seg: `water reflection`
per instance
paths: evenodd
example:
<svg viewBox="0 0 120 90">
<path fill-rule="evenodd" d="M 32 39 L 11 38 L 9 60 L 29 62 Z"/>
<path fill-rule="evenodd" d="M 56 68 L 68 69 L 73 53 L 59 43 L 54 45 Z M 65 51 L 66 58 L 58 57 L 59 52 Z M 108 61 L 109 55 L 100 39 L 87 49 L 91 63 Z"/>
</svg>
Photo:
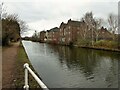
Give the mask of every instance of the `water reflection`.
<svg viewBox="0 0 120 90">
<path fill-rule="evenodd" d="M 113 85 L 117 87 L 118 87 L 118 60 L 120 59 L 119 54 L 120 56 L 120 53 L 114 52 L 103 51 L 97 50 L 78 48 L 74 47 L 60 46 L 48 45 L 50 46 L 48 47 L 53 49 L 55 53 L 59 53 L 59 59 L 62 67 L 63 65 L 63 68 L 66 64 L 68 70 L 72 70 L 73 71 L 78 70 L 83 73 L 83 74 L 86 78 L 87 80 L 92 79 L 97 75 L 99 75 L 99 79 L 104 79 L 102 80 L 108 84 L 107 87 L 109 87 Z M 105 73 L 105 77 L 104 75 Z M 93 79 L 92 81 L 94 81 Z"/>
<path fill-rule="evenodd" d="M 110 87 L 110 88 L 114 87 L 114 88 L 118 87 L 118 60 L 120 60 L 120 53 L 96 50 L 81 48 L 71 47 L 55 45 L 43 44 L 31 42 L 23 41 L 23 44 L 30 60 L 35 69 L 41 77 L 44 82 L 51 88 L 60 88 L 64 87 L 75 88 L 77 87 L 82 88 L 106 88 Z"/>
</svg>

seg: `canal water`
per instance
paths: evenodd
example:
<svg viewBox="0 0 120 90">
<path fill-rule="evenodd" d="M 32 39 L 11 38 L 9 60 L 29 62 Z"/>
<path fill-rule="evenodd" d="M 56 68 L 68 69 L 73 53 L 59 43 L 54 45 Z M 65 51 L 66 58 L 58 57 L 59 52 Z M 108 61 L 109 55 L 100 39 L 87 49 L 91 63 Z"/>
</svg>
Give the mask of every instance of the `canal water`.
<svg viewBox="0 0 120 90">
<path fill-rule="evenodd" d="M 29 59 L 32 64 L 34 68 L 40 76 L 45 84 L 50 88 L 117 88 L 118 86 L 118 60 L 120 60 L 120 53 L 107 51 L 97 50 L 87 49 L 83 48 L 71 47 L 57 45 L 53 45 L 42 43 L 27 41 L 22 41 L 24 47 L 29 58 Z"/>
</svg>

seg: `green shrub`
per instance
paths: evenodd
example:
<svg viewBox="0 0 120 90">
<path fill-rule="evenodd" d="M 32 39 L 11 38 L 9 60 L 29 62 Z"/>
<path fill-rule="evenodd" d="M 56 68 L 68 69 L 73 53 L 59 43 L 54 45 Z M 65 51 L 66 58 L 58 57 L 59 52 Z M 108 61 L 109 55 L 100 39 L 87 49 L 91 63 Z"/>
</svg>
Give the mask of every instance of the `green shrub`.
<svg viewBox="0 0 120 90">
<path fill-rule="evenodd" d="M 117 48 L 118 46 L 117 42 L 113 41 L 104 40 L 100 40 L 96 42 L 95 41 L 94 46 L 99 47 L 112 48 Z"/>
<path fill-rule="evenodd" d="M 78 45 L 83 46 L 90 46 L 92 42 L 89 40 L 82 40 L 82 39 L 78 41 Z"/>
</svg>

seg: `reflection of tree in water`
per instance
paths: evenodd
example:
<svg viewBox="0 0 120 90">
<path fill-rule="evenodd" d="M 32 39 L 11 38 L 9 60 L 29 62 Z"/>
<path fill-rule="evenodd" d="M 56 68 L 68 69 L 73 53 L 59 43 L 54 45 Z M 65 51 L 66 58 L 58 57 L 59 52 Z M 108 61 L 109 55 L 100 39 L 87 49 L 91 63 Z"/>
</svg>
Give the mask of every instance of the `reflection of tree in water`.
<svg viewBox="0 0 120 90">
<path fill-rule="evenodd" d="M 93 71 L 96 66 L 96 65 L 98 62 L 98 60 L 96 60 L 100 58 L 95 54 L 97 53 L 94 53 L 94 52 L 90 50 L 82 49 L 74 48 L 73 50 L 72 48 L 70 55 L 71 53 L 70 58 L 70 63 L 67 64 L 70 65 L 71 69 L 72 69 L 75 65 L 75 69 L 77 67 L 78 70 L 83 71 L 84 75 L 87 77 L 91 76 L 92 74 L 93 76 Z M 74 66 L 73 65 L 74 63 Z"/>
<path fill-rule="evenodd" d="M 56 51 L 59 52 L 59 59 L 62 65 L 66 64 L 67 68 L 67 69 L 72 70 L 72 71 L 77 70 L 81 71 L 82 70 L 86 77 L 88 77 L 92 74 L 93 74 L 92 72 L 96 65 L 97 61 L 96 62 L 96 57 L 98 58 L 94 52 L 91 53 L 91 50 L 87 50 L 86 52 L 86 49 L 80 49 L 80 50 L 77 48 L 72 48 L 64 46 L 57 46 L 59 47 L 55 46 L 51 46 L 56 53 Z"/>
<path fill-rule="evenodd" d="M 118 87 L 118 61 L 116 61 L 116 59 L 111 59 L 111 67 L 109 69 L 108 73 L 105 78 L 105 80 L 107 83 L 107 87 L 116 86 L 113 88 Z M 118 59 L 117 60 L 120 58 L 118 56 Z M 113 83 L 113 81 L 114 81 L 114 82 Z"/>
<path fill-rule="evenodd" d="M 111 74 L 106 76 L 106 81 L 108 82 L 112 82 L 109 80 L 107 80 L 107 79 L 111 77 L 112 79 L 113 75 L 111 75 L 116 73 L 116 68 L 113 67 L 117 64 L 113 65 L 112 64 L 115 64 L 113 63 L 117 61 L 113 60 L 116 59 L 118 60 L 119 53 L 113 52 L 104 51 L 98 50 L 87 49 L 81 48 L 73 48 L 75 47 L 71 48 L 66 46 L 51 46 L 52 49 L 57 53 L 59 53 L 59 58 L 61 65 L 66 65 L 68 70 L 74 71 L 78 70 L 84 74 L 87 79 L 91 79 L 94 78 L 94 70 L 97 66 L 97 65 L 101 63 L 101 58 L 103 57 L 110 58 L 112 60 L 111 68 L 111 69 L 113 69 L 108 72 Z"/>
</svg>

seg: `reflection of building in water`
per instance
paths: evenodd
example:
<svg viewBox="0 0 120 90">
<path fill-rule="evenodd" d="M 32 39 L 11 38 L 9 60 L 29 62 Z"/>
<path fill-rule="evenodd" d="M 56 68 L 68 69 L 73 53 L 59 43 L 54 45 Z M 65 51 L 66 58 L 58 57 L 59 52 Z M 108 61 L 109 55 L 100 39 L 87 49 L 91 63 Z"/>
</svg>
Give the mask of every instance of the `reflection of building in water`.
<svg viewBox="0 0 120 90">
<path fill-rule="evenodd" d="M 111 60 L 110 66 L 107 74 L 105 78 L 105 80 L 108 86 L 109 87 L 116 88 L 114 87 L 112 86 L 117 86 L 118 88 L 118 79 L 119 81 L 118 74 L 119 76 L 118 69 L 118 60 L 117 62 L 114 58 L 113 60 Z M 113 81 L 114 81 L 114 82 L 113 83 Z"/>
<path fill-rule="evenodd" d="M 44 44 L 43 48 L 44 46 L 44 55 L 46 56 L 47 55 L 46 44 L 44 42 L 43 46 Z"/>
<path fill-rule="evenodd" d="M 108 52 L 95 50 L 88 49 L 76 48 L 72 48 L 64 46 L 58 46 L 58 48 L 56 48 L 59 54 L 60 59 L 59 59 L 61 63 L 61 66 L 66 66 L 66 69 L 72 71 L 77 71 L 75 70 L 79 71 L 85 76 L 86 80 L 91 80 L 89 81 L 93 82 L 95 78 L 96 79 L 101 78 L 100 82 L 107 82 L 107 84 L 109 87 L 111 83 L 112 84 L 111 86 L 116 86 L 118 85 L 114 85 L 113 84 L 117 83 L 118 80 L 116 79 L 117 77 L 117 73 L 118 69 L 117 68 L 117 63 L 115 59 L 114 61 L 111 59 L 117 58 L 114 56 L 115 55 Z M 112 82 L 112 80 L 117 80 L 114 82 Z M 104 81 L 105 80 L 107 81 Z"/>
</svg>

